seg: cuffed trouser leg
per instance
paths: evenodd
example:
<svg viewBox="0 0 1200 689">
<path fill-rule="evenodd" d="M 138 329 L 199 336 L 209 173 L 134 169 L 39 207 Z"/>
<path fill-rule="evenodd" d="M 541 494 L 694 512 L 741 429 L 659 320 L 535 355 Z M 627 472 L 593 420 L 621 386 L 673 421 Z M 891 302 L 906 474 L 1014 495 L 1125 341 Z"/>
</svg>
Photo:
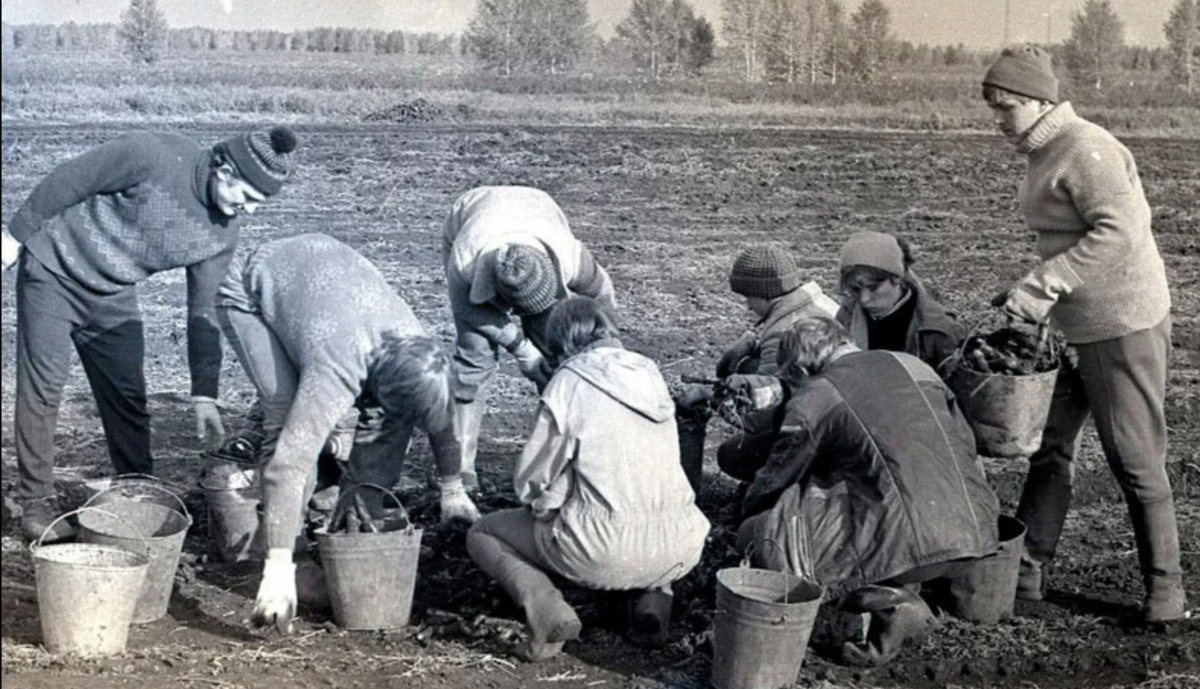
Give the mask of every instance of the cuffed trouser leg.
<svg viewBox="0 0 1200 689">
<path fill-rule="evenodd" d="M 1123 492 L 1131 518 L 1142 572 L 1148 592 L 1160 587 L 1178 587 L 1181 581 L 1180 548 L 1172 491 L 1166 469 L 1167 435 L 1164 406 L 1171 325 L 1169 317 L 1157 326 L 1119 338 L 1078 347 L 1080 371 L 1106 459 Z"/>
</svg>

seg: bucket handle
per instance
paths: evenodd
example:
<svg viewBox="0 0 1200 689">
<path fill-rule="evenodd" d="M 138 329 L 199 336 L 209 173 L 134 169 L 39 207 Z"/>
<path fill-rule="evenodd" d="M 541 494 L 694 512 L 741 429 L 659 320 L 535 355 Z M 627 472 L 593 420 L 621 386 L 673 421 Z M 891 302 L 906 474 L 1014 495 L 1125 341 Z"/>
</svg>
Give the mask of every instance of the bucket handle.
<svg viewBox="0 0 1200 689">
<path fill-rule="evenodd" d="M 403 503 L 393 491 L 379 484 L 367 482 L 350 484 L 340 495 L 331 514 L 336 514 L 346 498 L 360 488 L 370 488 L 381 491 L 394 500 L 404 511 L 404 515 L 406 524 L 405 529 L 405 534 L 412 534 L 414 531 L 414 526 L 411 520 L 408 516 L 407 510 L 403 508 Z"/>
<path fill-rule="evenodd" d="M 36 550 L 42 547 L 45 536 L 50 532 L 54 525 L 63 520 L 75 515 L 81 514 L 86 511 L 94 511 L 121 521 L 125 521 L 121 516 L 97 506 L 85 505 L 61 514 L 51 521 L 45 528 L 42 533 L 36 541 L 30 543 L 29 548 L 31 552 L 36 552 Z M 145 536 L 136 533 L 135 535 L 149 551 L 149 545 Z"/>
<path fill-rule="evenodd" d="M 179 506 L 180 512 L 191 524 L 193 517 L 181 497 L 172 490 L 164 485 L 151 484 L 146 484 L 146 487 L 155 489 L 172 497 Z M 84 503 L 83 508 L 93 507 L 92 503 L 102 495 L 120 487 L 115 483 L 106 488 L 101 490 L 91 497 Z M 154 478 L 147 475 L 139 474 L 127 474 L 123 476 L 132 476 Z"/>
</svg>

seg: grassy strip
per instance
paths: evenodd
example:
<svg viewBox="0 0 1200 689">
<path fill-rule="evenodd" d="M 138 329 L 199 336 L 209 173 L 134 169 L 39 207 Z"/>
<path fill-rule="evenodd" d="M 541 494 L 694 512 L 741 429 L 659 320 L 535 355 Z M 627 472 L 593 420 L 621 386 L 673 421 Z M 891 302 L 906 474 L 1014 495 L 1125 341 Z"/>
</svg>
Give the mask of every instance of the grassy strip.
<svg viewBox="0 0 1200 689">
<path fill-rule="evenodd" d="M 900 75 L 877 87 L 772 85 L 710 80 L 655 82 L 615 76 L 577 77 L 533 81 L 493 79 L 470 70 L 464 63 L 378 56 L 373 59 L 324 53 L 278 54 L 191 54 L 144 68 L 133 67 L 113 57 L 70 53 L 14 54 L 4 58 L 1 114 L 5 122 L 26 121 L 73 123 L 115 122 L 216 122 L 269 120 L 328 124 L 361 121 L 395 106 L 420 99 L 429 104 L 429 122 L 596 125 L 763 126 L 932 131 L 991 131 L 991 121 L 976 92 L 974 71 L 961 69 L 933 75 Z M 1200 138 L 1200 110 L 1181 102 L 1159 84 L 1145 84 L 1104 100 L 1083 92 L 1078 107 L 1084 115 L 1119 133 Z"/>
</svg>

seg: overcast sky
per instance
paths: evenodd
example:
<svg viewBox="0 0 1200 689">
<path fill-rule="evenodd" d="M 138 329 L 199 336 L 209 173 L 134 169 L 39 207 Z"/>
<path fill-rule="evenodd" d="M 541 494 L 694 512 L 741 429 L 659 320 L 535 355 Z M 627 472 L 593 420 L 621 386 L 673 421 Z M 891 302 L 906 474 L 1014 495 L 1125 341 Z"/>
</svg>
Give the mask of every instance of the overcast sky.
<svg viewBox="0 0 1200 689">
<path fill-rule="evenodd" d="M 318 26 L 345 26 L 451 33 L 463 30 L 474 11 L 476 0 L 158 0 L 172 27 L 200 26 L 228 28 L 293 30 Z M 891 12 L 894 33 L 899 38 L 918 43 L 941 44 L 964 44 L 971 47 L 999 47 L 1005 42 L 1006 8 L 1009 41 L 1061 41 L 1069 34 L 1072 15 L 1084 5 L 1085 0 L 884 0 Z M 129 0 L 0 0 L 4 21 L 11 23 L 115 22 Z M 1162 28 L 1175 0 L 1108 0 L 1125 24 L 1126 42 L 1131 44 L 1157 46 L 1165 44 Z M 613 26 L 625 15 L 632 0 L 588 0 L 592 17 L 603 36 L 611 35 Z M 720 0 L 691 0 L 693 6 L 720 30 Z M 842 0 L 848 11 L 855 9 L 862 0 Z"/>
</svg>

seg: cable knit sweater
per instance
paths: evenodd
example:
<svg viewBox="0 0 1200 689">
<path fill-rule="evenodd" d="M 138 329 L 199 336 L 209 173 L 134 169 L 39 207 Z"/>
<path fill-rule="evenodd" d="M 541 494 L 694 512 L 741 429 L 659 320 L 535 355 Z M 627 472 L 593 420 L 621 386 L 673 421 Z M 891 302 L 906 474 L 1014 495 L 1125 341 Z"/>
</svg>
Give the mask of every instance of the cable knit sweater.
<svg viewBox="0 0 1200 689">
<path fill-rule="evenodd" d="M 1083 344 L 1121 337 L 1157 325 L 1169 313 L 1170 301 L 1164 266 L 1151 230 L 1151 214 L 1131 152 L 1106 130 L 1077 116 L 1069 102 L 1058 105 L 1037 122 L 1017 148 L 1028 156 L 1028 171 L 1019 193 L 1020 206 L 1028 226 L 1037 233 L 1037 249 L 1043 261 L 1017 285 L 1026 297 L 1045 305 L 1051 318 L 1072 344 Z"/>
<path fill-rule="evenodd" d="M 167 133 L 133 132 L 108 142 L 59 165 L 38 184 L 10 221 L 9 231 L 35 257 L 53 273 L 72 280 L 99 294 L 115 294 L 159 271 L 187 267 L 188 297 L 188 353 L 193 395 L 217 396 L 221 361 L 220 333 L 215 316 L 214 297 L 238 239 L 238 219 L 226 217 L 209 204 L 210 151 L 185 136 Z"/>
</svg>

